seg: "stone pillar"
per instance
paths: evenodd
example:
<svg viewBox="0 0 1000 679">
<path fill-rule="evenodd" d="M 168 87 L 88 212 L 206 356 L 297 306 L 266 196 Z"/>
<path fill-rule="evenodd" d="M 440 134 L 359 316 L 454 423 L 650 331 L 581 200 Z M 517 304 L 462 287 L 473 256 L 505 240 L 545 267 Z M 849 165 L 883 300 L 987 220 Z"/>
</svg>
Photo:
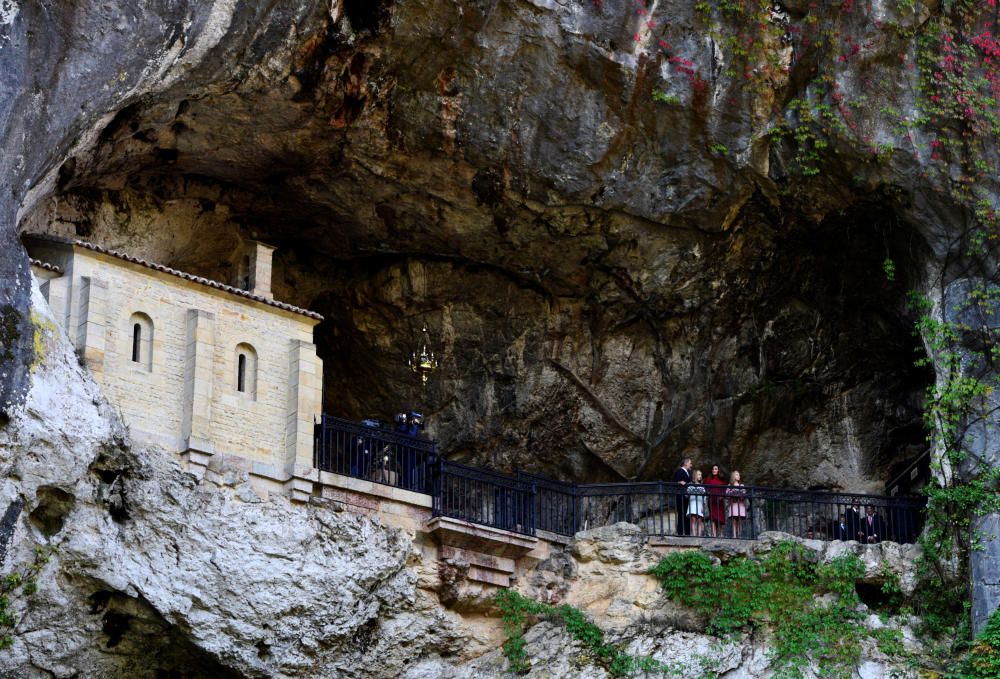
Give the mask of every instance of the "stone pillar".
<svg viewBox="0 0 1000 679">
<path fill-rule="evenodd" d="M 272 273 L 273 247 L 259 242 L 253 242 L 250 254 L 250 289 L 252 293 L 273 300 L 273 294 L 271 286 Z"/>
<path fill-rule="evenodd" d="M 67 333 L 76 336 L 76 348 L 97 380 L 101 382 L 105 349 L 105 338 L 107 295 L 107 282 L 90 276 L 80 277 L 81 284 L 76 328 L 74 333 Z"/>
<path fill-rule="evenodd" d="M 947 286 L 941 304 L 946 320 L 965 330 L 956 349 L 963 354 L 961 368 L 966 375 L 975 377 L 988 385 L 996 380 L 995 368 L 983 359 L 978 337 L 989 335 L 995 336 L 1000 327 L 1000 310 L 975 302 L 982 287 L 997 295 L 1000 289 L 989 281 L 978 279 L 957 279 Z M 971 618 L 973 634 L 977 635 L 982 631 L 991 615 L 1000 605 L 1000 513 L 995 513 L 970 517 L 971 533 L 970 538 L 977 547 L 971 550 L 969 557 L 969 572 L 972 597 Z M 964 433 L 962 445 L 967 457 L 964 462 L 951 472 L 966 480 L 989 469 L 1000 467 L 1000 420 L 996 413 L 1000 412 L 1000 393 L 993 391 L 985 396 L 976 406 L 978 411 L 970 415 Z"/>
<path fill-rule="evenodd" d="M 47 280 L 44 287 L 45 296 L 54 316 L 63 328 L 67 327 L 67 323 L 69 296 L 69 276 L 64 275 Z"/>
<path fill-rule="evenodd" d="M 971 517 L 972 538 L 977 546 L 970 551 L 969 564 L 972 595 L 971 618 L 973 634 L 977 635 L 982 631 L 993 612 L 1000 608 L 1000 512 Z M 982 407 L 984 417 L 967 428 L 966 435 L 966 448 L 973 456 L 979 458 L 982 467 L 1000 468 L 1000 438 L 997 419 L 994 413 L 1000 412 L 1000 393 L 994 392 L 985 397 Z"/>
<path fill-rule="evenodd" d="M 980 549 L 973 551 L 970 557 L 970 571 L 973 596 L 971 613 L 974 636 L 981 633 L 993 612 L 1000 608 L 1000 514 L 990 514 L 976 519 L 972 523 L 972 529 L 979 538 Z"/>
<path fill-rule="evenodd" d="M 204 475 L 205 470 L 214 451 L 211 435 L 211 409 L 213 392 L 213 368 L 215 348 L 215 316 L 211 313 L 195 309 L 189 309 L 186 316 L 187 334 L 185 361 L 185 377 L 182 434 L 183 443 L 182 457 L 189 472 L 200 478 Z"/>
<path fill-rule="evenodd" d="M 318 473 L 313 465 L 314 425 L 318 421 L 321 410 L 322 386 L 322 365 L 316 354 L 315 344 L 300 340 L 292 340 L 290 348 L 288 407 L 286 431 L 285 471 L 288 476 L 289 493 L 293 500 L 307 501 L 312 491 L 312 483 L 318 480 Z"/>
</svg>

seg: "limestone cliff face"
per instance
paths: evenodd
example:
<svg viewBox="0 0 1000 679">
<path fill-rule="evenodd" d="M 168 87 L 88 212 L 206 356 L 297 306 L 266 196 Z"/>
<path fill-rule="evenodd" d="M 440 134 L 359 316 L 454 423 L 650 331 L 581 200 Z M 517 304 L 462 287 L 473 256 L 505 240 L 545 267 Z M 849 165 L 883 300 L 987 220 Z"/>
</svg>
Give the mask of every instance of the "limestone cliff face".
<svg viewBox="0 0 1000 679">
<path fill-rule="evenodd" d="M 9 599 L 17 620 L 9 631 L 13 643 L 0 654 L 0 677 L 121 679 L 278 677 L 320 679 L 345 677 L 478 678 L 506 676 L 502 626 L 480 585 L 453 578 L 454 595 L 445 606 L 438 563 L 425 563 L 403 532 L 323 504 L 293 506 L 280 498 L 261 503 L 244 473 L 221 470 L 217 482 L 200 481 L 182 471 L 162 449 L 132 449 L 124 429 L 55 326 L 36 290 L 34 316 L 40 353 L 26 401 L 0 435 L 3 519 L 0 546 L 7 571 L 21 571 L 41 554 L 47 556 L 35 579 L 38 590 L 29 597 L 18 589 Z M 621 524 L 584 533 L 544 562 L 518 588 L 540 601 L 578 605 L 607 631 L 610 640 L 633 653 L 675 663 L 689 677 L 701 677 L 707 661 L 724 677 L 767 677 L 772 673 L 767 638 L 759 634 L 721 642 L 700 632 L 705 622 L 668 601 L 647 571 L 659 559 L 636 526 Z M 543 621 L 527 632 L 532 676 L 608 676 L 562 628 Z M 824 561 L 851 550 L 865 559 L 866 578 L 877 586 L 891 570 L 906 593 L 912 592 L 915 546 L 810 543 Z M 872 643 L 864 643 L 860 677 L 881 677 L 899 668 Z M 905 648 L 919 655 L 921 647 L 904 618 L 891 623 L 902 628 Z M 781 534 L 767 534 L 754 549 L 766 555 Z M 731 544 L 717 543 L 704 548 L 725 558 L 733 555 Z M 868 625 L 884 625 L 873 614 Z"/>
<path fill-rule="evenodd" d="M 27 401 L 0 435 L 5 531 L 0 543 L 7 571 L 19 571 L 36 559 L 35 548 L 50 556 L 37 578 L 38 593 L 11 596 L 17 619 L 12 646 L 0 654 L 0 677 L 19 677 L 395 677 L 417 656 L 454 654 L 460 637 L 455 617 L 417 588 L 417 572 L 408 566 L 409 538 L 360 516 L 280 501 L 261 503 L 244 473 L 225 473 L 218 484 L 202 483 L 183 473 L 163 450 L 131 449 L 128 435 L 47 314 L 36 290 L 34 317 L 42 354 L 33 371 Z"/>
<path fill-rule="evenodd" d="M 876 491 L 899 463 L 925 447 L 919 402 L 934 370 L 914 368 L 908 290 L 926 291 L 941 308 L 968 293 L 967 281 L 995 278 L 993 251 L 977 262 L 966 257 L 976 222 L 989 221 L 998 204 L 996 154 L 985 91 L 942 91 L 950 41 L 994 30 L 996 9 L 971 1 L 718 3 L 563 0 L 317 0 L 58 3 L 0 0 L 0 424 L 11 559 L 25 560 L 33 542 L 59 542 L 48 618 L 26 618 L 13 656 L 40 676 L 135 667 L 122 619 L 144 635 L 134 653 L 179 654 L 169 667 L 206 665 L 209 676 L 289 674 L 320 661 L 343 672 L 372 672 L 405 628 L 425 655 L 454 653 L 460 638 L 439 612 L 406 618 L 424 604 L 405 571 L 406 551 L 392 536 L 343 516 L 244 501 L 238 486 L 206 492 L 148 451 L 134 450 L 62 346 L 51 363 L 36 368 L 27 261 L 15 235 L 25 229 L 76 235 L 201 275 L 228 280 L 227 262 L 239 237 L 252 236 L 278 245 L 276 296 L 326 315 L 317 340 L 326 366 L 327 410 L 354 417 L 421 407 L 448 455 L 508 469 L 516 465 L 578 481 L 663 478 L 683 453 L 738 469 L 753 483 Z M 443 365 L 424 391 L 404 365 L 425 324 Z M 332 577 L 279 556 L 302 551 L 361 566 Z M 242 584 L 223 599 L 208 597 L 229 579 L 273 583 L 244 603 L 259 615 L 234 610 Z M 303 616 L 323 637 L 310 657 L 310 635 L 267 627 L 268 615 Z M 997 460 L 991 420 L 976 441 L 983 459 Z M 119 639 L 120 658 L 87 645 Z"/>
<path fill-rule="evenodd" d="M 82 19 L 63 39 L 76 50 L 76 34 L 98 33 L 124 61 L 99 75 L 68 62 L 26 67 L 32 73 L 53 68 L 80 90 L 97 90 L 71 122 L 25 187 L 49 178 L 22 212 L 21 228 L 77 234 L 183 269 L 223 279 L 238 235 L 253 235 L 279 245 L 277 294 L 327 316 L 319 336 L 330 410 L 348 416 L 388 415 L 403 406 L 424 409 L 448 453 L 501 468 L 528 467 L 567 478 L 616 480 L 664 477 L 683 454 L 741 469 L 753 482 L 874 490 L 925 445 L 918 403 L 931 374 L 913 367 L 907 290 L 929 286 L 970 220 L 924 149 L 931 138 L 900 126 L 900 117 L 915 118 L 917 40 L 900 38 L 945 10 L 932 2 L 908 9 L 789 5 L 786 10 L 700 11 L 691 3 L 555 2 L 433 2 L 215 3 Z M 429 390 L 421 391 L 404 364 L 424 324 L 444 361 Z M 30 49 L 27 9 L 7 29 Z M 897 267 L 893 282 L 881 270 L 886 258 Z M 69 108 L 69 93 L 49 107 Z M 143 67 L 126 62 L 143 53 Z"/>
</svg>

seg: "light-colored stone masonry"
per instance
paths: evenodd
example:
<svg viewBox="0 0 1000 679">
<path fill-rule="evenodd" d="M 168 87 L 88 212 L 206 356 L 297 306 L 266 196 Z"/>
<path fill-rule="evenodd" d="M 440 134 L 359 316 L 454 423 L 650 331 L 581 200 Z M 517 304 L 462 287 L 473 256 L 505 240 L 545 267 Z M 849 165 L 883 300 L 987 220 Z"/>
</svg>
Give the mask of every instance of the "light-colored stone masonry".
<svg viewBox="0 0 1000 679">
<path fill-rule="evenodd" d="M 313 426 L 321 414 L 322 366 L 313 343 L 313 331 L 319 316 L 270 301 L 271 248 L 251 242 L 249 259 L 254 266 L 250 290 L 244 293 L 83 243 L 25 237 L 32 256 L 63 269 L 63 276 L 37 270 L 41 288 L 57 318 L 61 319 L 71 341 L 111 401 L 117 405 L 135 440 L 157 444 L 180 455 L 188 470 L 201 476 L 213 455 L 241 458 L 262 496 L 269 492 L 289 492 L 304 501 L 313 490 Z M 152 320 L 152 341 L 143 335 L 144 350 L 152 353 L 138 362 L 132 361 L 134 314 L 143 314 Z M 247 375 L 247 391 L 237 391 L 238 345 L 250 345 L 248 368 L 257 372 Z"/>
</svg>

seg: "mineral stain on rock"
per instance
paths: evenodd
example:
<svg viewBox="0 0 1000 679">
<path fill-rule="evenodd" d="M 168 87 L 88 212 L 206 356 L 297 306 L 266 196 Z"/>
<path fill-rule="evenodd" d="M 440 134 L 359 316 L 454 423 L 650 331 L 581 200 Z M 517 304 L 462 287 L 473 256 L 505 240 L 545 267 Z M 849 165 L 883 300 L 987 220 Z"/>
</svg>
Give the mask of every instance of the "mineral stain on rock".
<svg viewBox="0 0 1000 679">
<path fill-rule="evenodd" d="M 0 364 L 13 361 L 15 356 L 14 352 L 14 348 L 20 337 L 20 332 L 19 323 L 22 315 L 11 304 L 0 308 Z"/>
<path fill-rule="evenodd" d="M 6 565 L 6 559 L 8 551 L 8 546 L 17 526 L 17 522 L 20 517 L 24 505 L 23 498 L 17 497 L 9 503 L 0 521 L 0 565 Z"/>
</svg>

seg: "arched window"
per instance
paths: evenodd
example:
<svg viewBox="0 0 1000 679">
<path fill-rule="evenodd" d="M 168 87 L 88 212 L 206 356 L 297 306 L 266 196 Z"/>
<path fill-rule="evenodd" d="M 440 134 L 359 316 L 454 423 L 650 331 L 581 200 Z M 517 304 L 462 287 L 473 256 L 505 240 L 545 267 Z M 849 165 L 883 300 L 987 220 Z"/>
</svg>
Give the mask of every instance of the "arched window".
<svg viewBox="0 0 1000 679">
<path fill-rule="evenodd" d="M 257 390 L 257 354 L 252 346 L 243 342 L 236 347 L 236 364 L 235 385 L 236 391 L 247 395 L 251 400 L 256 400 Z"/>
<path fill-rule="evenodd" d="M 133 324 L 132 345 L 132 361 L 138 363 L 141 361 L 142 324 L 138 323 Z"/>
<path fill-rule="evenodd" d="M 141 312 L 131 314 L 128 325 L 129 337 L 129 354 L 132 363 L 136 364 L 150 371 L 152 367 L 153 331 L 153 322 L 149 316 Z"/>
</svg>

